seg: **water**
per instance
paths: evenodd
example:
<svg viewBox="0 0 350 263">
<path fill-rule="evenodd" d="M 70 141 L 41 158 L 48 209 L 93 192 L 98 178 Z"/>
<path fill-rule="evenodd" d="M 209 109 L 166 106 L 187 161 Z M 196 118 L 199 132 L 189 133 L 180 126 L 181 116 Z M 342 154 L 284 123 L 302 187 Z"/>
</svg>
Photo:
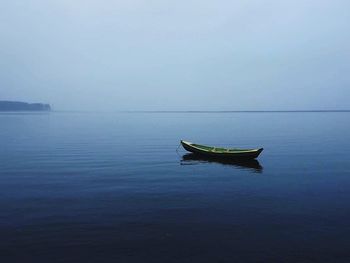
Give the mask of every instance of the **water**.
<svg viewBox="0 0 350 263">
<path fill-rule="evenodd" d="M 108 113 L 54 113 L 1 113 L 0 119 L 0 262 L 350 262 L 350 210 L 349 113 Z M 247 165 L 213 162 L 182 157 L 185 153 L 183 149 L 176 150 L 180 139 L 221 146 L 250 147 L 265 147 L 257 163 Z"/>
</svg>

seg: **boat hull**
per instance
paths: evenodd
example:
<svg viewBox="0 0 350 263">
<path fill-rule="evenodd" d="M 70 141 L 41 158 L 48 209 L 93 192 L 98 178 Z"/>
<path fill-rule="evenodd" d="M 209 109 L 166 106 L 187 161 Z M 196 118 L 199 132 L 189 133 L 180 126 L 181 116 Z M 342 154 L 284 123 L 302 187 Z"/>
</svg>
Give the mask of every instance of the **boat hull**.
<svg viewBox="0 0 350 263">
<path fill-rule="evenodd" d="M 263 148 L 243 151 L 231 152 L 220 152 L 208 151 L 200 149 L 199 148 L 194 146 L 190 143 L 184 141 L 180 141 L 184 149 L 195 154 L 210 157 L 220 158 L 237 159 L 255 159 L 260 155 L 263 150 Z"/>
</svg>

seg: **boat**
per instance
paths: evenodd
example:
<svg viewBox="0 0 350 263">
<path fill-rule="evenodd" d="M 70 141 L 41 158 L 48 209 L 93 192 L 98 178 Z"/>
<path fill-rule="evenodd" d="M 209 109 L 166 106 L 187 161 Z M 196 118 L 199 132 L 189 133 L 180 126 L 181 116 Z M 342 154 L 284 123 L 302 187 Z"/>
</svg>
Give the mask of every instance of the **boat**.
<svg viewBox="0 0 350 263">
<path fill-rule="evenodd" d="M 263 150 L 263 148 L 255 149 L 240 149 L 230 148 L 232 149 L 226 148 L 209 146 L 192 143 L 187 141 L 181 140 L 181 144 L 184 148 L 186 150 L 195 154 L 200 155 L 214 157 L 218 158 L 241 159 L 254 159 L 258 157 Z"/>
</svg>

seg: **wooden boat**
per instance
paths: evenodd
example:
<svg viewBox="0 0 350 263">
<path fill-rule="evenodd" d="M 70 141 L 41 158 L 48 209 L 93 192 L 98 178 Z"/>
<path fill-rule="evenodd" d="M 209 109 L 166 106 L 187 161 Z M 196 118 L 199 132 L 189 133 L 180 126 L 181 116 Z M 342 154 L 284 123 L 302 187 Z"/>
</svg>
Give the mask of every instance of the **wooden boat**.
<svg viewBox="0 0 350 263">
<path fill-rule="evenodd" d="M 195 154 L 202 155 L 219 158 L 243 159 L 254 159 L 258 157 L 263 150 L 263 148 L 255 149 L 232 149 L 217 147 L 207 146 L 193 143 L 181 140 L 181 143 L 185 150 L 186 150 Z"/>
</svg>

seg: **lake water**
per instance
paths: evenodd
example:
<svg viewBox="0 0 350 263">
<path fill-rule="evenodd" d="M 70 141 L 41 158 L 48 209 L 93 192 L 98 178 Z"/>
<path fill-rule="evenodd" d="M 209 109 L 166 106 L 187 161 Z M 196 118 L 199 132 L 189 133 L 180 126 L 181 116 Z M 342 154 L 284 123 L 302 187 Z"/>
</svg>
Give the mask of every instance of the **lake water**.
<svg viewBox="0 0 350 263">
<path fill-rule="evenodd" d="M 54 112 L 50 113 L 0 113 L 0 262 L 296 262 L 350 262 L 350 112 L 270 113 L 75 113 Z M 217 146 L 248 147 L 265 147 L 257 163 L 244 164 L 211 162 L 186 157 L 182 148 L 177 149 L 180 139 Z"/>
</svg>

